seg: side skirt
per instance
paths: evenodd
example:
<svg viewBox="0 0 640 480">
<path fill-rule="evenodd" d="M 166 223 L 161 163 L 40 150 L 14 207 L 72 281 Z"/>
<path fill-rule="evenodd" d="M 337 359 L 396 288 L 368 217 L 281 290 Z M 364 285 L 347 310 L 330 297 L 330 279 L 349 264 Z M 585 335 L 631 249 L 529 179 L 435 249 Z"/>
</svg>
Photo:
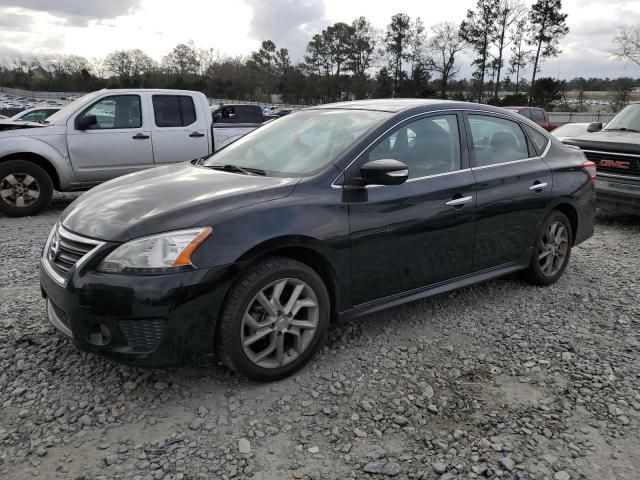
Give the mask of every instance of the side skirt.
<svg viewBox="0 0 640 480">
<path fill-rule="evenodd" d="M 448 281 L 386 297 L 385 298 L 362 304 L 340 313 L 338 317 L 339 322 L 348 321 L 352 319 L 379 311 L 426 298 L 450 291 L 466 287 L 478 283 L 493 279 L 520 271 L 526 269 L 527 265 L 515 263 L 508 264 L 474 273 Z"/>
</svg>

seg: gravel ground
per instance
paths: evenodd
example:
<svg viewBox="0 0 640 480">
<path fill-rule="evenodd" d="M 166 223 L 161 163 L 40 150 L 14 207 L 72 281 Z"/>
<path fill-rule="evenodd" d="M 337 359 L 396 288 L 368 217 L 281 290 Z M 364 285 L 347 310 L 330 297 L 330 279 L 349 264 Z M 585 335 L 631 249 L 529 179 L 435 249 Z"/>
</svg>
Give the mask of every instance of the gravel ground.
<svg viewBox="0 0 640 480">
<path fill-rule="evenodd" d="M 121 366 L 77 351 L 47 323 L 37 280 L 37 257 L 50 228 L 73 195 L 57 195 L 51 209 L 36 218 L 16 219 L 0 218 L 0 405 L 0 477 L 10 479 L 207 479 L 230 478 L 281 479 L 411 478 L 416 479 L 495 478 L 518 479 L 636 479 L 640 477 L 640 303 L 640 219 L 599 214 L 596 236 L 574 251 L 570 265 L 562 280 L 550 288 L 534 288 L 514 278 L 502 279 L 412 304 L 332 328 L 327 345 L 304 371 L 276 384 L 252 384 L 214 363 L 164 370 L 144 370 Z"/>
</svg>

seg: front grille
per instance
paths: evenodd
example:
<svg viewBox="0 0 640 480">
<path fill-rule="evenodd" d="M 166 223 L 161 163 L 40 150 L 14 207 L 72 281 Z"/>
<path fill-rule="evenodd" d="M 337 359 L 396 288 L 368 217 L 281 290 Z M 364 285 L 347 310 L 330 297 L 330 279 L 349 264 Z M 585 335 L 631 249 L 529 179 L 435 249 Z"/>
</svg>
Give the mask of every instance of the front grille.
<svg viewBox="0 0 640 480">
<path fill-rule="evenodd" d="M 55 273 L 65 280 L 72 267 L 78 264 L 86 255 L 100 244 L 98 241 L 80 236 L 67 231 L 59 225 L 56 230 L 52 235 L 47 245 L 46 251 L 44 253 L 46 260 Z"/>
<path fill-rule="evenodd" d="M 640 157 L 632 156 L 618 153 L 614 153 L 601 151 L 583 150 L 584 153 L 588 160 L 593 161 L 596 165 L 596 169 L 605 173 L 607 172 L 628 175 L 640 175 Z"/>
<path fill-rule="evenodd" d="M 125 337 L 129 345 L 134 351 L 144 353 L 151 352 L 157 348 L 162 338 L 165 328 L 166 322 L 162 319 L 142 319 L 138 320 L 119 320 L 119 326 L 121 331 Z"/>
</svg>

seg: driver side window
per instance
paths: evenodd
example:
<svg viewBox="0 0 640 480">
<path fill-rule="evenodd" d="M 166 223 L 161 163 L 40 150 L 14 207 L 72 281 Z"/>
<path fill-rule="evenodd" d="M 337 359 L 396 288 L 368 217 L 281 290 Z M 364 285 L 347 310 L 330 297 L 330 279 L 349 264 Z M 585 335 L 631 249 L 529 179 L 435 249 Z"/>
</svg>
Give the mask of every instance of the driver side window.
<svg viewBox="0 0 640 480">
<path fill-rule="evenodd" d="M 387 159 L 394 159 L 405 163 L 409 168 L 409 178 L 418 178 L 450 172 L 460 169 L 461 161 L 460 142 L 457 115 L 453 114 L 425 117 L 424 118 L 405 124 L 385 137 L 369 152 L 368 160 Z"/>
<path fill-rule="evenodd" d="M 115 129 L 138 128 L 142 125 L 140 96 L 136 95 L 118 95 L 104 98 L 95 103 L 87 109 L 79 116 L 77 120 L 83 117 L 92 115 L 96 117 L 97 123 L 88 128 L 93 130 L 98 129 Z"/>
</svg>

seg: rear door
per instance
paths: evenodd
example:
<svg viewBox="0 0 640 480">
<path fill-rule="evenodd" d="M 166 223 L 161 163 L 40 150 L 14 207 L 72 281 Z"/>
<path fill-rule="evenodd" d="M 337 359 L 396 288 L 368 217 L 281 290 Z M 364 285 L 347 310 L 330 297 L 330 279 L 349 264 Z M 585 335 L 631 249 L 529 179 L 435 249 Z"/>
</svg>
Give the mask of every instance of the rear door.
<svg viewBox="0 0 640 480">
<path fill-rule="evenodd" d="M 116 94 L 101 97 L 79 113 L 67 121 L 67 144 L 72 166 L 79 180 L 83 182 L 102 182 L 125 174 L 152 167 L 153 163 L 153 153 L 151 141 L 150 121 L 145 101 L 144 94 Z M 79 130 L 77 127 L 80 117 L 94 115 L 98 122 L 87 130 Z"/>
<path fill-rule="evenodd" d="M 474 238 L 475 179 L 468 167 L 467 151 L 461 138 L 462 115 L 453 113 L 429 115 L 407 122 L 381 139 L 350 168 L 346 175 L 357 175 L 361 164 L 370 160 L 390 158 L 404 162 L 409 168 L 409 179 L 404 184 L 395 186 L 371 186 L 351 192 L 345 196 L 349 202 L 352 284 L 352 300 L 355 305 L 444 281 L 470 273 L 472 269 L 472 254 Z"/>
<path fill-rule="evenodd" d="M 186 94 L 174 94 L 152 93 L 150 100 L 152 115 L 152 129 L 154 156 L 156 166 L 172 163 L 191 160 L 205 156 L 209 149 L 207 134 L 207 122 L 205 116 L 210 113 L 201 111 L 200 104 L 195 104 L 193 96 Z"/>
<path fill-rule="evenodd" d="M 552 184 L 551 170 L 537 154 L 519 122 L 494 114 L 465 114 L 473 173 L 477 181 L 477 205 L 478 215 L 474 253 L 474 270 L 476 271 L 517 262 L 527 261 L 534 243 L 535 236 L 544 217 L 551 198 Z"/>
</svg>

